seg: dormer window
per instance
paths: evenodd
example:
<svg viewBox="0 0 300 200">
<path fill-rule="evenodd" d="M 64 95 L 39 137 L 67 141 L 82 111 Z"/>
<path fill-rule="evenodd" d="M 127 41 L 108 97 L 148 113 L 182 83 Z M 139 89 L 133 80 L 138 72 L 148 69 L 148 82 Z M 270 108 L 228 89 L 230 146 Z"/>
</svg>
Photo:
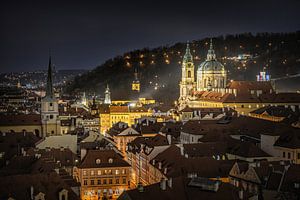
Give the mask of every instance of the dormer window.
<svg viewBox="0 0 300 200">
<path fill-rule="evenodd" d="M 100 159 L 96 159 L 96 164 L 100 164 L 101 162 L 101 160 Z"/>
<path fill-rule="evenodd" d="M 113 159 L 111 158 L 109 158 L 108 161 L 109 163 L 113 163 Z"/>
</svg>

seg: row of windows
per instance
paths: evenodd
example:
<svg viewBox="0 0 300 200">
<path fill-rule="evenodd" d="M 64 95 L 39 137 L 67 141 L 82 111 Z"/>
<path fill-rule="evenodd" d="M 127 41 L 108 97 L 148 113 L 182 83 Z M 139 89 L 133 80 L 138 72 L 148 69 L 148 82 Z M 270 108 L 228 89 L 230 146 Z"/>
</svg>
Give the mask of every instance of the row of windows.
<svg viewBox="0 0 300 200">
<path fill-rule="evenodd" d="M 105 195 L 111 195 L 116 194 L 114 195 L 119 195 L 125 190 L 123 189 L 118 189 L 118 188 L 115 190 L 111 189 L 95 190 L 85 190 L 84 193 L 85 196 L 91 196 L 96 195 L 100 196 L 102 192 L 104 196 Z"/>
<path fill-rule="evenodd" d="M 90 180 L 89 184 L 92 185 L 104 185 L 111 184 L 109 185 L 114 184 L 126 184 L 126 177 L 124 177 L 120 180 L 119 178 L 116 178 L 113 184 L 113 179 L 102 179 L 94 180 Z M 83 183 L 83 185 L 88 185 L 88 180 L 84 180 Z"/>
<path fill-rule="evenodd" d="M 116 119 L 128 119 L 128 116 L 111 116 L 111 117 L 113 120 Z"/>
<path fill-rule="evenodd" d="M 286 156 L 286 152 L 283 152 L 282 157 L 283 155 L 283 158 L 291 159 L 291 153 L 289 152 L 288 151 Z M 300 153 L 297 153 L 297 159 L 300 159 Z"/>
<path fill-rule="evenodd" d="M 117 169 L 115 170 L 92 170 L 88 171 L 84 170 L 83 173 L 84 176 L 88 175 L 88 174 L 92 176 L 97 175 L 113 175 L 113 174 L 117 175 L 122 174 L 126 174 L 126 169 L 119 170 Z"/>
</svg>

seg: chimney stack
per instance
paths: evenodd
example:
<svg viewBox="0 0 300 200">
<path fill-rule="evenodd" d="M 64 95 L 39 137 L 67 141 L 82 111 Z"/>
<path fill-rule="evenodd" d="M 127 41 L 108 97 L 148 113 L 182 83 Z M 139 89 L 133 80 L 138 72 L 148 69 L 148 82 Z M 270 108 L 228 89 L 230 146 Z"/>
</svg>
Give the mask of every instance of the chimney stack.
<svg viewBox="0 0 300 200">
<path fill-rule="evenodd" d="M 172 178 L 169 178 L 167 182 L 168 183 L 168 187 L 171 188 L 172 188 Z"/>
<path fill-rule="evenodd" d="M 181 156 L 184 156 L 184 147 L 182 143 L 180 146 L 180 150 Z"/>
<path fill-rule="evenodd" d="M 167 137 L 168 144 L 171 145 L 172 139 L 172 138 L 171 134 L 168 134 Z"/>
<path fill-rule="evenodd" d="M 30 194 L 31 196 L 30 195 L 31 200 L 34 200 L 34 187 L 32 185 L 30 188 Z"/>
<path fill-rule="evenodd" d="M 165 178 L 162 178 L 160 182 L 160 186 L 161 190 L 166 190 L 166 182 Z"/>
<path fill-rule="evenodd" d="M 244 196 L 242 188 L 239 192 L 239 199 L 241 199 L 241 200 L 245 197 Z"/>
</svg>

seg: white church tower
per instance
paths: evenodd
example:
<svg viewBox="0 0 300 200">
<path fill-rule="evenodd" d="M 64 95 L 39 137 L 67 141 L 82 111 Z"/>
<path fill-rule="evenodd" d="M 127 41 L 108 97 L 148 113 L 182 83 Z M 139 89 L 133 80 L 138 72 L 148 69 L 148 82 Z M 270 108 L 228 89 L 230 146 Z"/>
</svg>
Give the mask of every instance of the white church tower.
<svg viewBox="0 0 300 200">
<path fill-rule="evenodd" d="M 58 104 L 57 100 L 54 95 L 53 86 L 52 71 L 51 60 L 51 56 L 49 59 L 48 73 L 46 91 L 46 95 L 42 98 L 41 103 L 41 111 L 42 131 L 42 136 L 44 137 L 52 135 L 56 135 L 60 134 L 60 122 L 59 117 Z"/>
<path fill-rule="evenodd" d="M 186 52 L 183 59 L 182 66 L 182 77 L 180 83 L 180 93 L 179 102 L 184 101 L 189 97 L 191 96 L 195 88 L 195 76 L 193 59 L 190 51 L 189 44 L 190 43 L 187 43 Z"/>
<path fill-rule="evenodd" d="M 104 104 L 111 104 L 110 90 L 108 84 L 105 91 L 105 95 Z"/>
</svg>

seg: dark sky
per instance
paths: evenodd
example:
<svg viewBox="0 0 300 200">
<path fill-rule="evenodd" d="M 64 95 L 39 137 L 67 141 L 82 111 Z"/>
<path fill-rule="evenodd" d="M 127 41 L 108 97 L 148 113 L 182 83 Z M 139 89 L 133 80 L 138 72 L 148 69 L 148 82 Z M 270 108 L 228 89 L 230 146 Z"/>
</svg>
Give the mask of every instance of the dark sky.
<svg viewBox="0 0 300 200">
<path fill-rule="evenodd" d="M 107 59 L 128 51 L 144 47 L 154 47 L 166 44 L 171 44 L 176 42 L 203 38 L 209 36 L 216 36 L 229 33 L 252 32 L 284 32 L 300 30 L 300 0 L 251 0 L 245 1 L 225 0 L 189 1 L 185 0 L 177 1 L 154 1 L 146 0 L 134 1 L 124 0 L 120 1 L 106 0 L 90 1 L 86 0 L 78 1 L 56 1 L 36 0 L 38 1 L 24 0 L 20 1 L 9 0 L 0 2 L 0 23 L 1 27 L 0 36 L 0 72 L 21 71 L 27 71 L 41 69 L 47 65 L 48 53 L 51 47 L 53 61 L 58 69 L 90 69 L 102 63 Z"/>
</svg>

